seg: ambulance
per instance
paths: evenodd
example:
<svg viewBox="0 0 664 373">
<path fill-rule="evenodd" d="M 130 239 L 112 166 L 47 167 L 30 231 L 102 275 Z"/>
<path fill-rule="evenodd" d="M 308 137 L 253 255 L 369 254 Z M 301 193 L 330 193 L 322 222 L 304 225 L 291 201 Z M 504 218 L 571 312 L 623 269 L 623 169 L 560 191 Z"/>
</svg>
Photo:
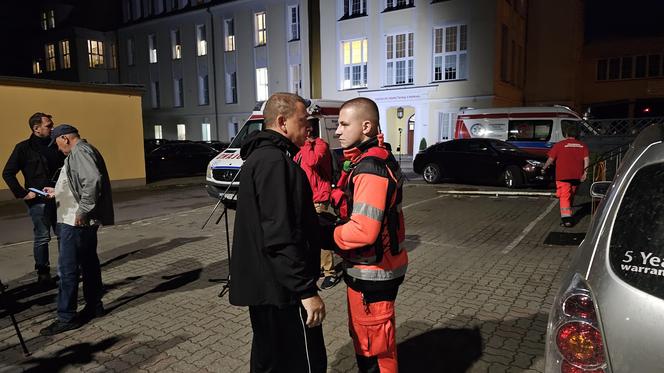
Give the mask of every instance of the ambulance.
<svg viewBox="0 0 664 373">
<path fill-rule="evenodd" d="M 454 134 L 454 139 L 475 138 L 492 138 L 509 142 L 526 151 L 537 154 L 546 154 L 555 143 L 564 139 L 563 128 L 570 126 L 578 127 L 582 136 L 597 133 L 582 117 L 568 107 L 556 105 L 551 107 L 511 107 L 461 110 L 458 114 Z"/>
<path fill-rule="evenodd" d="M 209 162 L 206 175 L 206 190 L 212 198 L 228 201 L 236 201 L 239 187 L 239 174 L 243 161 L 240 155 L 241 144 L 248 135 L 264 128 L 264 122 L 263 111 L 265 102 L 258 102 L 252 113 L 232 141 L 228 148 L 223 151 Z M 308 104 L 309 121 L 312 125 L 312 131 L 317 134 L 328 143 L 333 154 L 341 148 L 339 141 L 335 134 L 338 124 L 339 110 L 344 101 L 318 100 L 306 100 Z"/>
</svg>

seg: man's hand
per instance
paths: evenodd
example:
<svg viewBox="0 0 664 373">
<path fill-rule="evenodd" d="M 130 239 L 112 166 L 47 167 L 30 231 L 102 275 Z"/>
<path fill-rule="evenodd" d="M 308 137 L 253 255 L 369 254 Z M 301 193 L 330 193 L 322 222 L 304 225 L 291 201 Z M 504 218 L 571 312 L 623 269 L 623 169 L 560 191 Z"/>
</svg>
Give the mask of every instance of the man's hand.
<svg viewBox="0 0 664 373">
<path fill-rule="evenodd" d="M 42 190 L 46 193 L 48 194 L 47 198 L 54 198 L 55 196 L 55 189 L 51 187 L 44 187 Z"/>
<path fill-rule="evenodd" d="M 581 177 L 581 180 L 579 181 L 584 182 L 587 178 L 587 171 L 584 171 Z"/>
<path fill-rule="evenodd" d="M 76 215 L 75 220 L 75 226 L 82 226 L 87 225 L 85 217 L 78 215 Z"/>
<path fill-rule="evenodd" d="M 37 197 L 36 193 L 35 193 L 31 191 L 22 198 L 25 200 L 31 200 Z"/>
<path fill-rule="evenodd" d="M 321 325 L 325 317 L 325 306 L 320 296 L 316 295 L 315 296 L 300 300 L 307 313 L 306 325 L 311 328 Z"/>
</svg>

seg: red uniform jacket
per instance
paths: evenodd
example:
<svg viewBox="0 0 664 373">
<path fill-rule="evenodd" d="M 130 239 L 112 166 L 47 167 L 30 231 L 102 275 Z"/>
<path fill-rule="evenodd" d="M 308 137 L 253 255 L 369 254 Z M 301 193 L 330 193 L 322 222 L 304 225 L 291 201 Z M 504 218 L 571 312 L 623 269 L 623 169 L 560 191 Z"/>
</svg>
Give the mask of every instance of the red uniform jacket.
<svg viewBox="0 0 664 373">
<path fill-rule="evenodd" d="M 331 155 L 328 144 L 320 138 L 312 140 L 307 140 L 296 155 L 294 159 L 302 168 L 305 171 L 313 192 L 313 202 L 328 202 L 330 198 L 332 173 L 332 162 Z"/>
</svg>

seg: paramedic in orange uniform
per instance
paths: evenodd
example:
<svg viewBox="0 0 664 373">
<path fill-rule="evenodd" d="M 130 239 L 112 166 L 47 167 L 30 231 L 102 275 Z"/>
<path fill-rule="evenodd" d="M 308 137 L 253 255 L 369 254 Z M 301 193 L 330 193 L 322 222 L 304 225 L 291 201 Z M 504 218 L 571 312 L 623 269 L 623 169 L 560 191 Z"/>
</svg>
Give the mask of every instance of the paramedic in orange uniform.
<svg viewBox="0 0 664 373">
<path fill-rule="evenodd" d="M 370 99 L 360 97 L 345 102 L 340 109 L 339 124 L 336 133 L 344 150 L 344 166 L 340 179 L 332 193 L 331 202 L 338 212 L 341 224 L 327 230 L 331 244 L 343 259 L 344 279 L 347 286 L 349 329 L 354 345 L 359 371 L 364 372 L 398 372 L 396 341 L 395 302 L 399 286 L 404 280 L 408 262 L 407 252 L 401 246 L 405 237 L 403 215 L 401 210 L 402 186 L 401 170 L 392 153 L 386 148 L 379 130 L 379 115 L 377 105 Z"/>
<path fill-rule="evenodd" d="M 542 174 L 554 161 L 556 165 L 555 171 L 556 179 L 556 194 L 559 199 L 561 220 L 561 226 L 570 227 L 574 226 L 573 219 L 573 212 L 572 207 L 573 201 L 578 185 L 587 179 L 587 170 L 589 163 L 589 151 L 587 145 L 577 139 L 578 135 L 578 128 L 573 125 L 565 129 L 565 139 L 555 144 L 548 154 L 548 158 L 542 170 Z"/>
</svg>

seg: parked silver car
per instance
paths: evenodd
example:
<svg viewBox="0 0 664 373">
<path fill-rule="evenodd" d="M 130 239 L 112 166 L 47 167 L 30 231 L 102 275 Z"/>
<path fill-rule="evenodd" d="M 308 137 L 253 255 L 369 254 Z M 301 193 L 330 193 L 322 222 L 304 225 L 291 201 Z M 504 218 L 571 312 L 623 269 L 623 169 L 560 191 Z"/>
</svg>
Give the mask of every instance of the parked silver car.
<svg viewBox="0 0 664 373">
<path fill-rule="evenodd" d="M 564 277 L 561 288 L 554 301 L 549 317 L 546 345 L 546 373 L 631 373 L 664 372 L 664 125 L 654 125 L 644 130 L 634 141 L 626 155 L 613 182 L 596 183 L 591 186 L 591 194 L 602 199 L 585 239 L 578 248 L 569 273 Z"/>
</svg>

